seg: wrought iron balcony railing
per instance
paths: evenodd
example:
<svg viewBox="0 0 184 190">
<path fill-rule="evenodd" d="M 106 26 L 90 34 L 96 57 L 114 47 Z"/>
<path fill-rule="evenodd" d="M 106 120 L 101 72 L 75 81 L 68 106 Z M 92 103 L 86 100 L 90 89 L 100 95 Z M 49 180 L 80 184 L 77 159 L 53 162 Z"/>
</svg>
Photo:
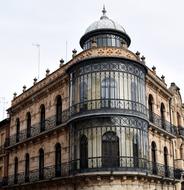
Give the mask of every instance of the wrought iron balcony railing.
<svg viewBox="0 0 184 190">
<path fill-rule="evenodd" d="M 70 109 L 70 116 L 80 115 L 97 112 L 98 110 L 98 113 L 105 112 L 103 111 L 107 112 L 108 108 L 112 113 L 126 113 L 131 114 L 137 116 L 141 116 L 145 118 L 147 118 L 147 110 L 146 106 L 138 102 L 129 100 L 119 99 L 112 99 L 108 98 L 110 99 L 97 99 L 85 101 L 77 104 L 72 105 Z"/>
<path fill-rule="evenodd" d="M 5 154 L 5 147 L 6 146 L 2 145 L 0 147 L 0 155 Z"/>
<path fill-rule="evenodd" d="M 176 127 L 166 120 L 162 118 L 160 118 L 162 117 L 154 113 L 149 111 L 149 121 L 151 122 L 158 127 L 173 135 L 176 135 L 177 134 L 177 130 Z"/>
<path fill-rule="evenodd" d="M 178 131 L 179 135 L 184 136 L 184 127 L 180 126 L 178 126 Z"/>
<path fill-rule="evenodd" d="M 81 104 L 77 104 L 73 106 L 68 110 L 63 111 L 62 116 L 62 120 L 61 124 L 67 122 L 70 118 L 79 114 L 85 114 L 92 113 L 98 110 L 99 113 L 99 110 L 103 111 L 107 113 L 107 108 L 111 108 L 111 113 L 115 112 L 119 112 L 123 111 L 123 113 L 127 113 L 135 115 L 143 114 L 143 115 L 147 113 L 146 109 L 144 105 L 129 101 L 114 100 L 110 100 L 110 102 L 106 100 L 93 100 L 95 101 L 91 101 Z M 18 143 L 20 143 L 30 138 L 35 137 L 39 135 L 44 132 L 46 132 L 57 127 L 59 123 L 56 123 L 56 116 L 52 116 L 52 117 L 46 119 L 44 123 L 42 123 L 42 128 L 40 123 L 38 123 L 32 126 L 29 130 L 27 129 L 22 130 L 17 134 L 12 135 L 8 138 L 6 139 L 5 143 L 5 147 L 13 146 L 14 145 Z M 160 128 L 173 135 L 177 134 L 176 126 L 175 128 L 169 121 L 164 120 L 158 115 L 152 112 L 149 112 L 149 120 L 154 124 Z M 184 130 L 180 128 L 179 133 L 184 136 Z M 1 154 L 1 149 L 0 152 Z"/>
<path fill-rule="evenodd" d="M 8 138 L 6 138 L 5 143 L 5 147 L 7 147 L 12 146 L 16 144 L 24 141 L 30 138 L 35 137 L 42 133 L 46 132 L 52 129 L 57 127 L 59 125 L 57 122 L 56 124 L 56 116 L 52 116 L 52 117 L 46 119 L 45 122 L 44 121 L 41 126 L 41 123 L 38 123 L 32 126 L 31 127 L 28 131 L 28 129 L 21 130 L 18 134 L 14 134 L 12 135 Z M 67 122 L 65 121 L 67 121 L 69 117 L 69 113 L 68 110 L 65 110 L 62 114 L 62 122 L 60 124 Z"/>
<path fill-rule="evenodd" d="M 81 164 L 81 160 L 75 160 L 71 162 L 71 170 L 75 172 L 76 173 L 93 172 L 100 171 L 124 171 L 141 172 L 146 173 L 150 175 L 155 175 L 168 178 L 174 178 L 174 168 L 172 167 L 157 163 L 148 161 L 147 160 L 135 157 L 119 157 L 117 158 L 113 157 L 107 158 L 109 157 L 97 157 L 95 158 L 90 158 L 87 160 L 87 164 L 83 165 L 86 166 L 81 168 L 82 162 Z"/>
<path fill-rule="evenodd" d="M 97 157 L 95 158 L 89 158 L 87 161 L 87 165 L 82 165 L 83 160 L 75 160 L 68 163 L 63 163 L 60 165 L 55 165 L 42 168 L 31 171 L 19 173 L 16 175 L 12 175 L 7 177 L 3 179 L 2 184 L 4 186 L 10 186 L 18 184 L 24 184 L 28 183 L 28 184 L 37 182 L 45 180 L 57 179 L 59 177 L 65 177 L 74 176 L 79 173 L 98 172 L 108 172 L 106 171 L 113 172 L 125 172 L 129 171 L 130 172 L 137 172 L 141 175 L 152 175 L 170 179 L 180 179 L 180 175 L 178 169 L 174 169 L 173 167 L 163 165 L 158 163 L 147 161 L 144 159 L 140 159 L 136 157 L 122 157 L 118 158 L 118 163 L 116 158 L 110 157 L 112 158 L 102 157 Z"/>
<path fill-rule="evenodd" d="M 146 107 L 142 104 L 132 101 L 125 100 L 107 99 L 99 100 L 101 99 L 98 100 L 93 100 L 74 105 L 69 109 L 62 112 L 62 123 L 66 122 L 71 118 L 80 114 L 92 113 L 96 111 L 99 113 L 100 110 L 106 113 L 109 108 L 111 112 L 118 113 L 116 112 L 121 113 L 121 112 L 136 115 L 141 115 L 146 118 L 147 116 L 147 111 Z M 5 147 L 14 146 L 15 144 L 20 143 L 30 138 L 35 137 L 39 135 L 44 132 L 48 131 L 58 126 L 56 122 L 56 116 L 52 116 L 52 117 L 46 119 L 44 123 L 38 123 L 32 126 L 31 127 L 30 129 L 26 129 L 22 130 L 17 134 L 12 135 L 8 138 L 6 140 Z"/>
</svg>

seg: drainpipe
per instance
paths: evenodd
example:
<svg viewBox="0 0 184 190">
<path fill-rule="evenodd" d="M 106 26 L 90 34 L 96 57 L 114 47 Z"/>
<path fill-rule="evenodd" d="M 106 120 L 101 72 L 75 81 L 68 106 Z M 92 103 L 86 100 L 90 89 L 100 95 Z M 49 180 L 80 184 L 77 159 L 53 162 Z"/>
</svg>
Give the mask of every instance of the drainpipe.
<svg viewBox="0 0 184 190">
<path fill-rule="evenodd" d="M 172 122 L 171 119 L 172 121 L 171 114 L 171 101 L 172 99 L 170 97 L 169 102 L 169 108 L 170 120 L 170 125 Z"/>
<path fill-rule="evenodd" d="M 171 102 L 172 98 L 170 98 L 169 101 L 169 110 L 170 120 L 170 124 L 172 128 L 172 123 L 171 110 Z M 174 152 L 174 140 L 172 140 L 172 145 L 173 159 L 173 167 L 175 170 L 175 165 Z"/>
<path fill-rule="evenodd" d="M 173 154 L 173 167 L 175 171 L 175 163 L 174 150 L 174 140 L 172 140 L 172 144 Z M 169 102 L 169 107 L 170 121 L 170 125 L 172 123 L 171 120 L 172 119 L 171 114 L 171 100 L 172 100 L 170 97 Z M 176 182 L 175 185 L 175 190 L 178 190 L 178 187 L 176 186 L 178 186 Z M 175 154 L 175 156 L 176 156 L 176 155 Z M 180 181 L 180 183 L 181 183 L 181 182 Z"/>
</svg>

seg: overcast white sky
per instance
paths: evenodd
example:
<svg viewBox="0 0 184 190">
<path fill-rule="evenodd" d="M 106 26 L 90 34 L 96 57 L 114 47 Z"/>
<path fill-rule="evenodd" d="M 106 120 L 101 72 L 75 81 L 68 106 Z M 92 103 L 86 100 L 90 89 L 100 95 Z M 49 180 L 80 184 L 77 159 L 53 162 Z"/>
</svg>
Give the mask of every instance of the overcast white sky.
<svg viewBox="0 0 184 190">
<path fill-rule="evenodd" d="M 11 100 L 14 92 L 21 93 L 23 85 L 30 87 L 33 82 L 33 78 L 38 75 L 37 68 L 37 55 L 38 51 L 36 47 L 31 44 L 35 43 L 39 43 L 41 47 L 41 59 L 40 78 L 44 77 L 47 68 L 53 71 L 58 68 L 60 57 L 68 61 L 71 57 L 71 51 L 75 48 L 80 52 L 79 40 L 88 26 L 94 21 L 100 19 L 103 4 L 105 4 L 107 11 L 107 16 L 122 25 L 131 38 L 132 42 L 130 48 L 135 53 L 138 49 L 146 58 L 146 63 L 149 67 L 156 66 L 158 75 L 161 76 L 162 74 L 166 76 L 166 81 L 169 87 L 171 82 L 175 82 L 180 87 L 182 96 L 184 98 L 184 66 L 183 62 L 184 56 L 184 10 L 184 0 L 89 0 L 32 0 L 0 0 L 0 66 L 1 71 L 0 76 L 0 120 L 7 115 L 2 112 L 10 106 Z M 66 56 L 66 40 L 68 49 Z M 5 104 L 3 104 L 3 97 L 5 97 Z"/>
</svg>

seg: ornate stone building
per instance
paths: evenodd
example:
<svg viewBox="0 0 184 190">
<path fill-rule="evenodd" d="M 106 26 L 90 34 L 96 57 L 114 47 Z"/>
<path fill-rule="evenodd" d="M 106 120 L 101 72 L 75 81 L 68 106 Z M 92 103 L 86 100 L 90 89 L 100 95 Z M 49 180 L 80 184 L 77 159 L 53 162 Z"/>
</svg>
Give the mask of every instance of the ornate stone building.
<svg viewBox="0 0 184 190">
<path fill-rule="evenodd" d="M 103 9 L 103 14 L 100 19 L 89 26 L 79 42 L 83 50 L 79 54 L 74 50 L 72 59 L 66 63 L 61 60 L 60 68 L 51 73 L 47 69 L 45 78 L 38 82 L 34 80 L 33 86 L 27 90 L 24 86 L 23 93 L 18 96 L 15 95 L 11 106 L 8 110 L 11 119 L 10 124 L 10 135 L 6 142 L 6 150 L 9 155 L 8 174 L 3 177 L 3 188 L 10 189 L 86 190 L 117 189 L 132 190 L 181 190 L 183 181 L 184 155 L 183 139 L 184 135 L 184 108 L 178 87 L 173 82 L 168 89 L 163 76 L 159 78 L 156 73 L 156 68 L 149 69 L 146 65 L 144 56 L 140 57 L 140 52 L 134 53 L 128 49 L 131 42 L 130 38 L 122 26 L 107 17 L 105 9 Z"/>
<path fill-rule="evenodd" d="M 8 154 L 5 150 L 5 139 L 9 137 L 9 130 L 10 122 L 9 118 L 5 119 L 0 122 L 0 186 L 2 186 L 3 177 L 8 175 Z"/>
</svg>

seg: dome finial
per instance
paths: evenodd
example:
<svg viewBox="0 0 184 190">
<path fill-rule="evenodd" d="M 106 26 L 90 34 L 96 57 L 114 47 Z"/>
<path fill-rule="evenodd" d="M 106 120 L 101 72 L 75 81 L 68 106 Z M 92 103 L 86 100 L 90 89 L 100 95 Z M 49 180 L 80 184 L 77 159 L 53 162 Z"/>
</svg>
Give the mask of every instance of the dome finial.
<svg viewBox="0 0 184 190">
<path fill-rule="evenodd" d="M 109 18 L 106 16 L 106 12 L 107 12 L 105 8 L 105 5 L 103 5 L 103 8 L 102 12 L 103 14 L 100 19 Z"/>
<path fill-rule="evenodd" d="M 107 12 L 105 8 L 105 4 L 103 4 L 103 11 L 102 9 L 103 16 L 106 16 L 106 12 Z"/>
</svg>

